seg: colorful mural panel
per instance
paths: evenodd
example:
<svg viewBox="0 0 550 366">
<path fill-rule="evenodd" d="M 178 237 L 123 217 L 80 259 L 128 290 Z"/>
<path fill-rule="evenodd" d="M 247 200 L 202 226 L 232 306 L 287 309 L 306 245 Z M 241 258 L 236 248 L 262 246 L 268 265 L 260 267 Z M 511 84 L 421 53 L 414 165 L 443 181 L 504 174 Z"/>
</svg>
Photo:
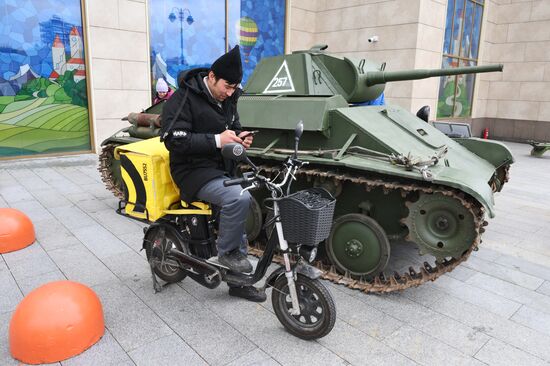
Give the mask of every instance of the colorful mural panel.
<svg viewBox="0 0 550 366">
<path fill-rule="evenodd" d="M 265 1 L 229 0 L 226 7 L 226 0 L 194 0 L 183 2 L 179 0 L 156 0 L 149 3 L 150 44 L 151 48 L 151 75 L 153 88 L 152 97 L 154 99 L 157 79 L 163 78 L 172 89 L 176 88 L 177 75 L 184 70 L 199 67 L 209 67 L 211 63 L 228 49 L 240 44 L 243 61 L 243 85 L 261 58 L 284 53 L 286 0 Z M 226 25 L 226 13 L 228 21 Z M 228 37 L 226 41 L 226 29 Z"/>
<path fill-rule="evenodd" d="M 285 49 L 285 30 L 286 0 L 257 0 L 253 1 L 241 0 L 229 0 L 228 4 L 228 45 L 230 48 L 237 44 L 240 44 L 243 61 L 243 84 L 245 84 L 260 60 L 264 57 L 274 56 L 284 54 Z"/>
<path fill-rule="evenodd" d="M 5 157 L 76 151 L 87 151 L 91 149 L 86 78 L 85 52 L 83 38 L 81 5 L 80 0 L 0 0 L 0 157 Z"/>
<path fill-rule="evenodd" d="M 209 67 L 215 59 L 225 52 L 225 0 L 193 0 L 184 2 L 180 0 L 158 0 L 149 2 L 149 13 L 151 57 L 153 90 L 158 79 L 163 78 L 171 88 L 175 88 L 177 77 L 180 71 L 199 67 Z"/>
<path fill-rule="evenodd" d="M 461 66 L 477 66 L 477 61 L 483 9 L 483 1 L 463 0 L 449 0 L 447 11 L 447 17 L 443 51 L 444 56 L 442 65 L 443 69 Z M 437 113 L 437 118 L 454 117 L 466 117 L 471 116 L 475 74 L 441 77 Z"/>
</svg>

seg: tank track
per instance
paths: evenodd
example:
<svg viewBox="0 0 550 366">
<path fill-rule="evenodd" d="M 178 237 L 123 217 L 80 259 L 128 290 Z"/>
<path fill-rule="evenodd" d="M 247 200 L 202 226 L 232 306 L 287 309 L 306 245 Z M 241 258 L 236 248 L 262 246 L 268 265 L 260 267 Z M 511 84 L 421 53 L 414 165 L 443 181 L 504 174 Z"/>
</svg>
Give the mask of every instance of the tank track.
<svg viewBox="0 0 550 366">
<path fill-rule="evenodd" d="M 113 193 L 115 197 L 119 199 L 123 199 L 124 195 L 121 189 L 117 187 L 114 181 L 114 177 L 109 165 L 112 160 L 114 160 L 114 150 L 119 145 L 110 143 L 103 146 L 103 147 L 99 156 L 99 164 L 97 169 L 101 175 L 101 179 L 105 185 L 108 190 Z"/>
<path fill-rule="evenodd" d="M 484 208 L 474 200 L 455 190 L 442 186 L 427 187 L 415 184 L 405 184 L 398 182 L 392 182 L 379 179 L 369 179 L 365 177 L 348 174 L 342 174 L 332 171 L 325 171 L 314 168 L 302 167 L 297 175 L 309 178 L 335 179 L 343 182 L 347 181 L 364 186 L 366 191 L 376 188 L 381 187 L 386 194 L 393 190 L 399 190 L 403 198 L 412 192 L 427 193 L 431 194 L 438 193 L 455 198 L 473 215 L 476 235 L 468 250 L 463 253 L 460 257 L 436 261 L 434 266 L 426 262 L 416 270 L 411 266 L 407 272 L 401 274 L 396 272 L 387 278 L 382 274 L 371 279 L 362 277 L 358 278 L 347 273 L 343 274 L 338 273 L 333 265 L 317 261 L 314 265 L 322 271 L 322 278 L 337 284 L 368 293 L 388 293 L 418 286 L 426 282 L 435 280 L 442 275 L 451 271 L 461 263 L 468 259 L 472 251 L 477 251 L 481 240 L 481 236 L 487 223 L 484 219 Z M 258 166 L 259 170 L 271 174 L 277 174 L 279 166 L 263 164 Z M 252 244 L 249 253 L 259 257 L 263 252 L 261 248 L 263 243 L 257 241 Z M 276 255 L 273 261 L 280 264 L 284 264 L 282 256 Z M 241 170 L 250 170 L 245 166 L 241 166 Z"/>
</svg>

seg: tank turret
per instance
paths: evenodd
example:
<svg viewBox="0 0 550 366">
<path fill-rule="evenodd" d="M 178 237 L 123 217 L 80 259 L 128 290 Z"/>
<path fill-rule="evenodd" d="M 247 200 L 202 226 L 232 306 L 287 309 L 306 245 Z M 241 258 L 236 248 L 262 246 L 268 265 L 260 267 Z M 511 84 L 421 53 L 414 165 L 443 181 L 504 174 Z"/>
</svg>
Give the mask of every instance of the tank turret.
<svg viewBox="0 0 550 366">
<path fill-rule="evenodd" d="M 426 78 L 453 75 L 502 71 L 502 64 L 442 69 L 425 69 L 394 71 L 385 71 L 385 63 L 380 64 L 364 59 L 356 59 L 326 54 L 322 51 L 327 48 L 323 44 L 306 51 L 296 51 L 290 55 L 262 59 L 247 84 L 245 90 L 246 94 L 284 95 L 301 96 L 324 96 L 341 95 L 350 103 L 358 103 L 375 99 L 384 91 L 385 83 L 398 81 L 422 79 Z"/>
</svg>

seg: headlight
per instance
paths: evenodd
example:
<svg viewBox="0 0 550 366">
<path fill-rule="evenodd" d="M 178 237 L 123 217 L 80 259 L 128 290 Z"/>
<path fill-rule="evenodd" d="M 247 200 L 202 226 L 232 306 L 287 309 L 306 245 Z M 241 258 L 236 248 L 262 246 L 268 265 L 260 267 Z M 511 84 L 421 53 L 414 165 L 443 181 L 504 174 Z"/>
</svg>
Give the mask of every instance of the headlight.
<svg viewBox="0 0 550 366">
<path fill-rule="evenodd" d="M 301 247 L 300 245 L 299 252 L 300 256 L 310 263 L 314 261 L 316 257 L 317 253 L 317 247 L 306 246 L 302 245 Z"/>
</svg>

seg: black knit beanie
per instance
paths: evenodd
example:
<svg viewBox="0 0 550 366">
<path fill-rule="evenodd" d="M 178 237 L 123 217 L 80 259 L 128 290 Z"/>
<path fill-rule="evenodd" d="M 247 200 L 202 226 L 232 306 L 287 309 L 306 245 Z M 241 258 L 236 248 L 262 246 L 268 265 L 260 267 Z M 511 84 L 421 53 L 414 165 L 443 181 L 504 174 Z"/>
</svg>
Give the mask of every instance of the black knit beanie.
<svg viewBox="0 0 550 366">
<path fill-rule="evenodd" d="M 241 57 L 239 47 L 237 44 L 235 47 L 225 54 L 220 57 L 212 64 L 211 69 L 217 77 L 227 80 L 228 83 L 233 84 L 237 84 L 241 82 L 243 74 L 242 69 Z"/>
</svg>

